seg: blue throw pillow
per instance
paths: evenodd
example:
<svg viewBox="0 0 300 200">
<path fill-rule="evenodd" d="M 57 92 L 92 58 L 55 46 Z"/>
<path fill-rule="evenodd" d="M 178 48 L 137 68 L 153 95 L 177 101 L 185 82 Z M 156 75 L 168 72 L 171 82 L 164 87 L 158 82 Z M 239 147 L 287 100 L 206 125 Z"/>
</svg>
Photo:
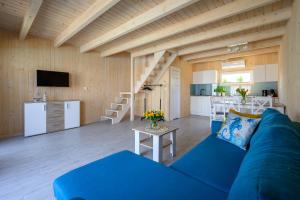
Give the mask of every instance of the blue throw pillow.
<svg viewBox="0 0 300 200">
<path fill-rule="evenodd" d="M 251 118 L 240 116 L 236 114 L 232 113 L 229 113 L 227 118 L 219 132 L 218 131 L 217 137 L 224 140 L 229 142 L 245 150 L 250 140 L 252 135 L 260 120 L 259 118 Z"/>
</svg>

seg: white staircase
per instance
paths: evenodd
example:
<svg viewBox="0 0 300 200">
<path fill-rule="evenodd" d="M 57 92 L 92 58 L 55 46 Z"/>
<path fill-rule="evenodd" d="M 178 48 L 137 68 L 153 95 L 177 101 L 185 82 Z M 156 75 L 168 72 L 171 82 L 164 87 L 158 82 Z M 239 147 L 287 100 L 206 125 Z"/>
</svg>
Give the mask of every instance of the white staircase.
<svg viewBox="0 0 300 200">
<path fill-rule="evenodd" d="M 144 71 L 141 75 L 139 80 L 135 83 L 134 93 L 138 93 L 145 84 L 158 84 L 158 82 L 169 67 L 175 59 L 177 55 L 175 52 L 171 52 L 163 50 L 156 53 L 154 53 L 154 58 L 150 65 L 146 67 Z"/>
<path fill-rule="evenodd" d="M 149 66 L 146 66 L 143 72 L 140 77 L 140 79 L 135 82 L 134 90 L 134 94 L 138 93 L 142 88 L 146 84 L 157 84 L 161 78 L 178 55 L 174 52 L 164 50 L 154 53 L 153 61 L 151 62 Z M 119 123 L 124 117 L 129 110 L 130 106 L 131 92 L 121 92 L 119 96 L 114 103 L 111 103 L 111 107 L 108 109 L 106 109 L 105 115 L 100 117 L 103 120 L 111 120 L 113 124 Z"/>
<path fill-rule="evenodd" d="M 111 106 L 108 110 L 107 108 L 104 116 L 101 116 L 101 120 L 111 120 L 113 125 L 114 124 L 119 123 L 124 117 L 128 111 L 130 107 L 130 103 L 131 93 L 129 92 L 120 92 L 120 96 L 118 98 L 117 97 L 115 102 L 111 103 Z"/>
</svg>

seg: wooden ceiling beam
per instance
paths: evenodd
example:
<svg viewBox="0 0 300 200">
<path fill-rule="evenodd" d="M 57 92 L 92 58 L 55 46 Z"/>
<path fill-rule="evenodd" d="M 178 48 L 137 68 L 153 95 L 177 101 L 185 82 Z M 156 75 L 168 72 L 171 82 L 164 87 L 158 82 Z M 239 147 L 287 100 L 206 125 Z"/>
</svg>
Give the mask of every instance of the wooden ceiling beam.
<svg viewBox="0 0 300 200">
<path fill-rule="evenodd" d="M 271 53 L 275 53 L 279 52 L 279 46 L 276 46 L 272 47 L 261 49 L 249 51 L 247 51 L 240 53 L 226 55 L 220 56 L 211 57 L 207 58 L 194 60 L 189 62 L 189 63 L 193 64 L 206 62 L 223 61 L 236 58 L 241 58 L 250 56 L 266 54 Z"/>
<path fill-rule="evenodd" d="M 135 39 L 129 41 L 116 46 L 107 50 L 103 52 L 102 56 L 107 56 L 138 47 L 161 39 L 190 30 L 194 28 L 208 24 L 222 19 L 242 13 L 274 2 L 277 0 L 255 0 L 257 1 L 249 0 L 238 0 L 233 2 L 198 15 L 186 20 L 180 22 L 165 28 Z"/>
<path fill-rule="evenodd" d="M 43 0 L 30 0 L 29 2 L 29 6 L 26 11 L 22 24 L 21 30 L 20 31 L 19 38 L 20 40 L 24 40 L 28 34 L 31 27 L 33 23 L 43 2 Z"/>
<path fill-rule="evenodd" d="M 55 38 L 54 42 L 54 46 L 57 47 L 61 46 L 61 45 L 72 37 L 79 32 L 88 25 L 111 8 L 121 0 L 98 0 L 94 3 L 85 11 L 78 17 L 65 29 Z"/>
<path fill-rule="evenodd" d="M 144 26 L 162 18 L 181 9 L 190 5 L 200 0 L 167 0 L 162 3 L 156 6 L 142 14 L 137 16 L 123 24 L 108 32 L 88 42 L 80 47 L 80 51 L 82 52 L 86 52 L 95 48 L 127 34 L 136 30 Z"/>
<path fill-rule="evenodd" d="M 286 8 L 284 9 L 278 10 L 268 14 L 255 17 L 233 23 L 215 28 L 189 35 L 189 36 L 173 39 L 166 42 L 162 42 L 158 44 L 154 44 L 154 45 L 142 48 L 138 48 L 137 50 L 132 51 L 132 55 L 136 57 L 136 56 L 140 56 L 150 54 L 162 50 L 166 50 L 176 48 L 183 46 L 188 45 L 195 43 L 200 42 L 219 37 L 255 28 L 279 22 L 285 21 L 289 19 L 291 15 L 291 8 Z M 111 48 L 107 50 L 105 50 L 100 54 L 103 56 L 107 56 L 112 54 Z"/>
<path fill-rule="evenodd" d="M 285 32 L 285 28 L 283 27 L 280 27 L 272 29 L 269 30 L 252 33 L 231 38 L 214 41 L 188 47 L 181 49 L 178 50 L 178 55 L 181 56 L 194 53 L 197 52 L 207 51 L 209 50 L 221 48 L 227 46 L 238 43 L 247 42 L 251 42 L 268 39 L 271 38 L 283 36 Z"/>
<path fill-rule="evenodd" d="M 228 52 L 228 47 L 225 47 L 223 48 L 212 50 L 202 52 L 184 56 L 183 55 L 183 59 L 190 61 L 196 59 L 201 59 L 209 57 L 218 56 L 224 55 L 238 53 L 236 52 Z M 283 38 L 274 38 L 272 39 L 249 43 L 247 45 L 247 49 L 240 52 L 255 50 L 256 50 L 264 48 L 272 47 L 281 45 L 282 39 Z"/>
</svg>

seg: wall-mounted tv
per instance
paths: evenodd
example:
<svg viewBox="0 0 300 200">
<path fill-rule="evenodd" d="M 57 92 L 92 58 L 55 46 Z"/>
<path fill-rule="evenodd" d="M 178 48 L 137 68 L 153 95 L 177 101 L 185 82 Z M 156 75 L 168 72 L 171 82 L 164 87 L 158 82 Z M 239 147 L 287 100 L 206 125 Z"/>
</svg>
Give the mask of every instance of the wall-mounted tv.
<svg viewBox="0 0 300 200">
<path fill-rule="evenodd" d="M 69 73 L 65 72 L 47 71 L 41 70 L 37 70 L 37 86 L 52 87 L 69 87 Z"/>
</svg>

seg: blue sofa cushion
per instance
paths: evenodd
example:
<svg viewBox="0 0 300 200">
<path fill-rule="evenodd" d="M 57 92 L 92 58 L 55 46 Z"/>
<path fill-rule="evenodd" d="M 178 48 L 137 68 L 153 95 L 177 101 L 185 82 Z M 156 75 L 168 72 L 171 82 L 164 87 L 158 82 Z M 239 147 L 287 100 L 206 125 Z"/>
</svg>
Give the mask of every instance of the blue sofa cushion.
<svg viewBox="0 0 300 200">
<path fill-rule="evenodd" d="M 137 155 L 128 151 L 124 151 L 96 161 L 71 171 L 54 180 L 54 189 L 55 197 L 59 200 L 66 200 L 80 198 L 88 200 L 98 200 L 102 199 L 109 200 L 124 199 L 128 200 L 139 199 L 147 200 L 160 199 L 170 199 L 174 200 L 191 199 L 226 199 L 227 194 L 203 183 L 197 181 L 163 165 Z"/>
<path fill-rule="evenodd" d="M 227 142 L 219 139 L 213 134 L 199 144 L 177 161 L 171 165 L 171 168 L 178 170 L 180 172 L 188 175 L 207 184 L 214 186 L 216 188 L 225 192 L 228 192 L 238 172 L 241 163 L 244 156 L 246 152 L 238 147 Z"/>
<path fill-rule="evenodd" d="M 229 199 L 299 199 L 300 185 L 300 139 L 299 134 L 288 117 L 270 110 L 264 116 L 259 128 L 252 139 L 250 148 L 242 163 L 237 177 L 233 185 L 229 195 Z"/>
<path fill-rule="evenodd" d="M 252 137 L 250 142 L 250 146 L 255 144 L 255 143 L 264 133 L 266 127 L 275 127 L 273 126 L 280 127 L 284 127 L 289 128 L 291 121 L 286 114 L 285 116 L 278 111 L 274 109 L 267 109 L 262 115 L 262 119 L 255 133 Z"/>
<path fill-rule="evenodd" d="M 218 131 L 221 129 L 223 122 L 224 121 L 214 120 L 213 120 L 211 124 L 211 134 L 213 135 L 217 135 Z"/>
</svg>

